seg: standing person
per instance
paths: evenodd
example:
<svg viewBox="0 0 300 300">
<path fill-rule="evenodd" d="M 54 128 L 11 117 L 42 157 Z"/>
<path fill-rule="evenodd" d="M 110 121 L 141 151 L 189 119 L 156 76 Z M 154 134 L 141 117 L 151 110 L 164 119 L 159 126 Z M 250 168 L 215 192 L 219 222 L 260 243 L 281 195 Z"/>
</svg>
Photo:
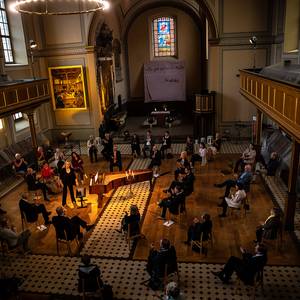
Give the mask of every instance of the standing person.
<svg viewBox="0 0 300 300">
<path fill-rule="evenodd" d="M 104 138 L 102 140 L 103 150 L 101 152 L 105 160 L 109 161 L 111 156 L 111 154 L 113 151 L 113 140 L 109 133 L 105 133 Z"/>
<path fill-rule="evenodd" d="M 187 153 L 188 152 L 184 151 L 183 152 L 182 151 L 178 160 L 177 158 L 177 167 L 175 171 L 175 179 L 176 181 L 179 173 L 184 174 L 185 172 L 185 168 L 190 166 L 190 164 L 188 160 Z"/>
<path fill-rule="evenodd" d="M 158 171 L 159 167 L 161 164 L 161 153 L 158 149 L 156 145 L 154 145 L 151 152 L 150 159 L 151 157 L 151 162 L 149 166 L 149 168 L 154 168 L 153 175 L 154 177 L 158 177 L 159 175 Z"/>
<path fill-rule="evenodd" d="M 171 148 L 171 138 L 169 134 L 169 131 L 166 131 L 162 139 L 162 144 L 160 149 L 161 153 L 161 158 L 164 159 L 165 157 L 165 152 L 166 150 Z"/>
<path fill-rule="evenodd" d="M 99 161 L 97 159 L 97 152 L 98 152 L 97 148 L 97 144 L 98 144 L 93 135 L 90 135 L 89 140 L 87 142 L 87 146 L 90 159 L 90 162 L 93 163 L 95 157 L 95 162 Z"/>
<path fill-rule="evenodd" d="M 139 138 L 137 134 L 133 134 L 131 141 L 131 145 L 132 153 L 133 156 L 140 156 L 141 152 L 140 146 L 140 142 Z"/>
<path fill-rule="evenodd" d="M 148 157 L 147 156 L 147 152 L 150 153 L 151 153 L 152 148 L 154 144 L 152 137 L 151 131 L 149 130 L 147 130 L 146 136 L 144 144 L 143 151 L 144 158 Z"/>
<path fill-rule="evenodd" d="M 75 207 L 76 206 L 76 200 L 74 196 L 74 192 L 73 187 L 74 185 L 78 185 L 78 182 L 76 178 L 75 172 L 73 168 L 71 168 L 71 163 L 68 161 L 65 162 L 65 166 L 62 170 L 61 175 L 60 173 L 60 178 L 63 184 L 63 192 L 62 205 L 65 206 L 66 204 L 67 192 L 67 188 L 69 188 L 71 199 Z"/>
<path fill-rule="evenodd" d="M 75 152 L 72 152 L 71 155 L 71 160 L 72 168 L 73 168 L 75 172 L 78 177 L 79 182 L 83 182 L 83 177 L 84 173 L 83 166 L 83 161 L 79 155 Z"/>
<path fill-rule="evenodd" d="M 188 135 L 186 139 L 186 144 L 185 151 L 186 151 L 188 155 L 192 155 L 194 152 L 194 145 L 192 140 Z"/>
<path fill-rule="evenodd" d="M 116 166 L 119 168 L 119 171 L 122 171 L 122 165 L 121 154 L 119 150 L 117 145 L 114 145 L 113 147 L 113 151 L 110 157 L 110 171 L 113 172 L 113 167 Z"/>
<path fill-rule="evenodd" d="M 205 144 L 206 143 L 200 142 L 199 147 L 199 154 L 193 154 L 191 159 L 191 163 L 192 167 L 194 167 L 195 161 L 201 161 L 201 166 L 206 165 L 207 161 L 207 150 Z"/>
</svg>

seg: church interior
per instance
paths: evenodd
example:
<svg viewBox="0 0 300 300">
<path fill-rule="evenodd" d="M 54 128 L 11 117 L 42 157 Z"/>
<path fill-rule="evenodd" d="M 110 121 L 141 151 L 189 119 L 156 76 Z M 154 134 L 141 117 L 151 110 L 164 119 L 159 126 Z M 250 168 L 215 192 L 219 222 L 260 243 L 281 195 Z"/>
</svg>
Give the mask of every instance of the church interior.
<svg viewBox="0 0 300 300">
<path fill-rule="evenodd" d="M 45 0 L 0 0 L 0 299 L 44 300 L 75 299 L 167 299 L 172 300 L 217 299 L 300 299 L 300 30 L 300 0 Z"/>
</svg>

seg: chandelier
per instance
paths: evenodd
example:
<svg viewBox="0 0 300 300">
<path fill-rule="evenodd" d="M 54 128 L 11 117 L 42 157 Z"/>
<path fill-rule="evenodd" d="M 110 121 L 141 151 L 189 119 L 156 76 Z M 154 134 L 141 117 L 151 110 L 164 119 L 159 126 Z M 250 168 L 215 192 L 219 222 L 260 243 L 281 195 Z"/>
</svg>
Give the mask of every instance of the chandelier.
<svg viewBox="0 0 300 300">
<path fill-rule="evenodd" d="M 111 6 L 107 0 L 16 0 L 11 6 L 11 10 L 15 12 L 26 14 L 35 15 L 64 15 L 85 14 L 107 9 Z"/>
</svg>

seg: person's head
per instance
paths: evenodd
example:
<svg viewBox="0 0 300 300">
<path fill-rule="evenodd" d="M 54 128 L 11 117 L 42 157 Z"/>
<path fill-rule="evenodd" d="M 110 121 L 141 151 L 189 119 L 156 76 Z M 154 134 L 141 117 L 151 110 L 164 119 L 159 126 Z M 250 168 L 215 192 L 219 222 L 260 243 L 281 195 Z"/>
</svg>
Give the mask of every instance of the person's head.
<svg viewBox="0 0 300 300">
<path fill-rule="evenodd" d="M 168 250 L 170 247 L 170 241 L 168 239 L 164 238 L 160 241 L 160 245 L 161 249 L 163 249 Z"/>
<path fill-rule="evenodd" d="M 58 216 L 63 216 L 64 214 L 64 208 L 61 206 L 60 206 L 56 208 L 56 212 Z"/>
<path fill-rule="evenodd" d="M 255 247 L 255 253 L 258 254 L 266 254 L 267 250 L 266 246 L 263 244 L 258 243 Z"/>
<path fill-rule="evenodd" d="M 85 254 L 84 254 L 81 259 L 81 262 L 86 266 L 90 265 L 91 260 L 89 255 Z"/>
<path fill-rule="evenodd" d="M 147 130 L 146 135 L 147 137 L 151 137 L 151 131 L 149 130 Z"/>
<path fill-rule="evenodd" d="M 165 131 L 165 136 L 169 136 L 169 131 Z"/>
<path fill-rule="evenodd" d="M 188 143 L 192 142 L 191 141 L 191 140 L 190 136 L 187 136 L 186 141 Z"/>
<path fill-rule="evenodd" d="M 171 282 L 167 284 L 166 289 L 166 293 L 168 297 L 172 297 L 172 299 L 176 300 L 179 295 L 180 297 L 180 290 L 177 283 L 175 282 Z"/>
<path fill-rule="evenodd" d="M 200 222 L 199 218 L 198 217 L 194 217 L 193 219 L 193 223 L 196 224 Z"/>
<path fill-rule="evenodd" d="M 130 215 L 138 215 L 139 214 L 139 210 L 137 206 L 138 205 L 131 205 L 130 210 Z"/>
<path fill-rule="evenodd" d="M 55 152 L 58 153 L 60 153 L 61 152 L 59 148 L 56 148 Z"/>
<path fill-rule="evenodd" d="M 114 144 L 113 149 L 115 151 L 119 150 L 118 149 L 118 148 L 117 144 Z"/>
<path fill-rule="evenodd" d="M 43 167 L 45 169 L 49 167 L 48 163 L 46 162 L 44 162 Z"/>
<path fill-rule="evenodd" d="M 27 167 L 27 174 L 32 174 L 33 173 L 33 169 L 29 167 L 28 169 Z"/>
<path fill-rule="evenodd" d="M 216 139 L 219 139 L 220 137 L 220 135 L 217 131 L 216 136 L 215 134 Z"/>
<path fill-rule="evenodd" d="M 73 151 L 71 154 L 71 157 L 75 159 L 77 159 L 78 156 L 76 152 Z"/>
<path fill-rule="evenodd" d="M 94 138 L 93 134 L 92 136 L 91 134 L 89 137 L 90 140 L 93 140 Z"/>
<path fill-rule="evenodd" d="M 246 164 L 244 168 L 245 172 L 251 172 L 252 170 L 252 168 L 251 164 Z"/>
<path fill-rule="evenodd" d="M 158 150 L 157 146 L 155 144 L 152 149 L 153 151 L 154 152 Z"/>
<path fill-rule="evenodd" d="M 135 139 L 136 139 L 137 136 L 135 132 L 133 135 L 134 140 Z"/>
<path fill-rule="evenodd" d="M 28 193 L 27 192 L 24 192 L 21 194 L 21 198 L 27 200 L 28 198 Z"/>
<path fill-rule="evenodd" d="M 270 158 L 274 160 L 278 159 L 278 155 L 277 152 L 272 152 Z"/>
<path fill-rule="evenodd" d="M 37 149 L 37 151 L 41 153 L 42 151 L 43 153 L 43 147 L 39 146 Z"/>
<path fill-rule="evenodd" d="M 185 174 L 190 174 L 191 172 L 191 171 L 190 167 L 185 167 L 184 171 L 185 169 Z"/>
<path fill-rule="evenodd" d="M 251 142 L 249 145 L 249 149 L 252 150 L 254 149 L 254 146 Z"/>
<path fill-rule="evenodd" d="M 277 207 L 272 207 L 270 211 L 270 214 L 273 216 L 279 217 L 281 214 L 281 212 L 279 208 Z"/>
<path fill-rule="evenodd" d="M 199 144 L 200 148 L 202 148 L 202 149 L 206 148 L 205 144 L 206 143 L 200 142 L 200 146 Z"/>
<path fill-rule="evenodd" d="M 202 220 L 206 221 L 210 221 L 211 218 L 209 214 L 208 213 L 204 213 L 202 216 Z"/>
<path fill-rule="evenodd" d="M 21 154 L 17 153 L 15 155 L 15 159 L 18 160 L 22 159 L 21 158 Z"/>
<path fill-rule="evenodd" d="M 244 188 L 244 187 L 243 183 L 239 182 L 237 182 L 236 186 L 236 190 L 243 190 Z"/>
<path fill-rule="evenodd" d="M 109 139 L 110 137 L 110 135 L 107 131 L 105 134 L 105 139 Z"/>
<path fill-rule="evenodd" d="M 66 161 L 65 164 L 65 168 L 69 169 L 71 166 L 71 162 L 70 161 Z"/>
<path fill-rule="evenodd" d="M 181 160 L 182 159 L 186 159 L 187 157 L 187 152 L 186 151 L 182 151 L 180 155 Z"/>
</svg>

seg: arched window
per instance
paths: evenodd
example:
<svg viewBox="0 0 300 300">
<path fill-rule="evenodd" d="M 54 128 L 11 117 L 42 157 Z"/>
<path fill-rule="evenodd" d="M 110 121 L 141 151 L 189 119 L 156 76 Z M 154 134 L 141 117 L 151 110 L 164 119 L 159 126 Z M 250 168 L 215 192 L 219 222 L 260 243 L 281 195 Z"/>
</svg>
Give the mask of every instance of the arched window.
<svg viewBox="0 0 300 300">
<path fill-rule="evenodd" d="M 0 30 L 1 38 L 3 46 L 4 53 L 5 63 L 13 63 L 14 61 L 13 53 L 12 48 L 11 39 L 8 21 L 4 0 L 0 0 Z"/>
<path fill-rule="evenodd" d="M 176 56 L 176 29 L 175 18 L 169 17 L 160 17 L 152 20 L 152 31 L 153 47 L 154 57 Z"/>
</svg>

